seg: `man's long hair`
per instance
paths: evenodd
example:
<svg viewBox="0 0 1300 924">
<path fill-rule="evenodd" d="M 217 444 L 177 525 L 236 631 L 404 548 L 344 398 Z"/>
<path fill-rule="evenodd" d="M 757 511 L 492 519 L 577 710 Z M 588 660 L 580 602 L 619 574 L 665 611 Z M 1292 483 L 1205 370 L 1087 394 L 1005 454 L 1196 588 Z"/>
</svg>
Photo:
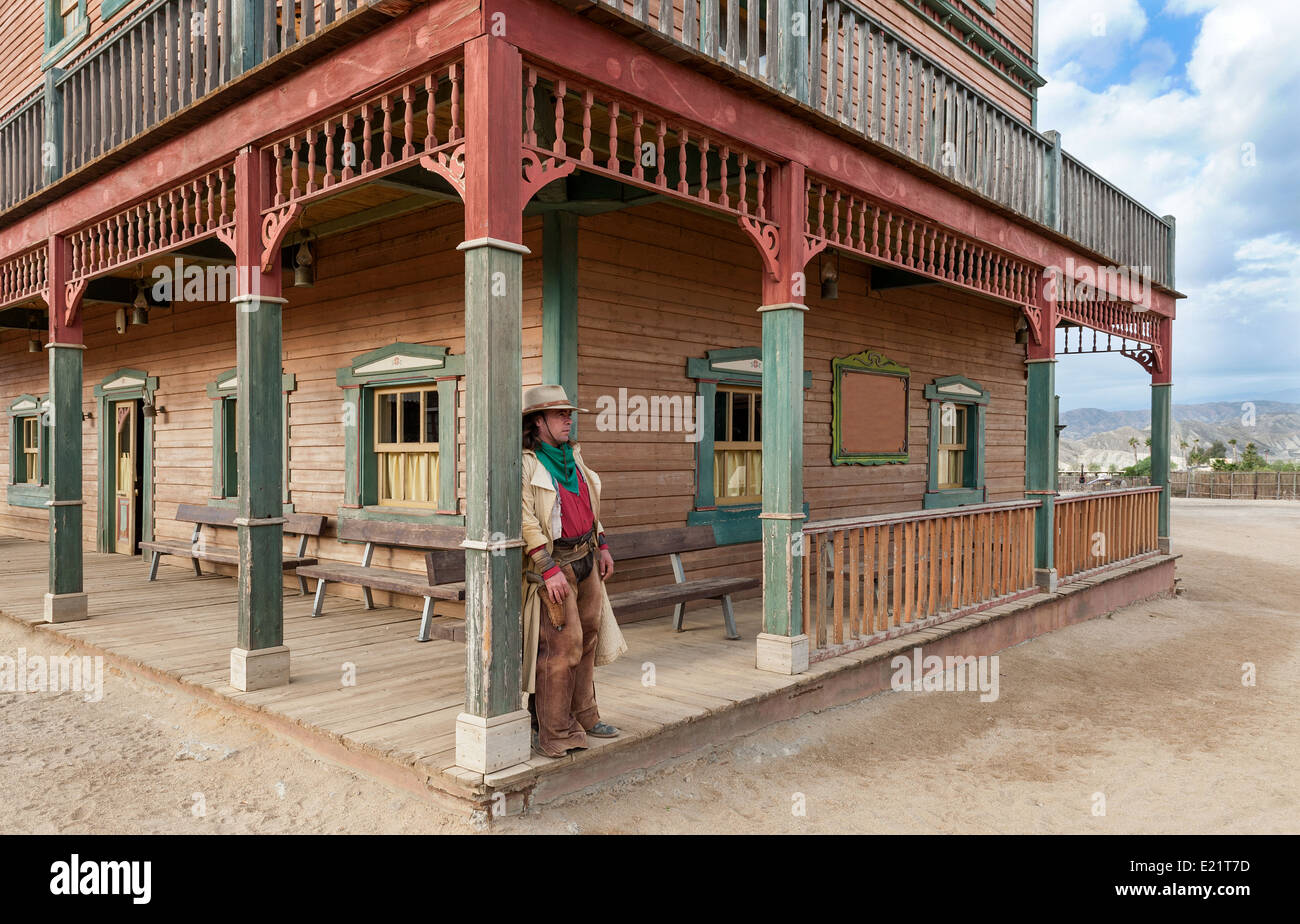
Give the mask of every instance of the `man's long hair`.
<svg viewBox="0 0 1300 924">
<path fill-rule="evenodd" d="M 543 413 L 534 411 L 524 415 L 522 419 L 522 447 L 526 450 L 534 451 L 540 439 L 537 434 L 538 423 Z M 574 445 L 571 439 L 568 444 Z"/>
</svg>

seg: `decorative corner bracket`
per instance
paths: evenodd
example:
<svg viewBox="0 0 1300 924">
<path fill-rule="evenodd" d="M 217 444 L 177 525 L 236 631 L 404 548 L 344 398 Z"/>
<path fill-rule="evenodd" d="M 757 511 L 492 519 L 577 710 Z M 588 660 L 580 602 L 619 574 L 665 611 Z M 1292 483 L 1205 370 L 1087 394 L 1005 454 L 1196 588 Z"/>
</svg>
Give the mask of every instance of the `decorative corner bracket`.
<svg viewBox="0 0 1300 924">
<path fill-rule="evenodd" d="M 1020 305 L 1021 310 L 1027 321 L 1030 335 L 1035 346 L 1041 346 L 1042 342 L 1042 309 L 1038 307 L 1026 303 Z"/>
<path fill-rule="evenodd" d="M 812 259 L 823 251 L 828 245 L 828 241 L 823 238 L 818 238 L 808 234 L 804 234 L 804 245 L 802 258 L 800 261 L 799 270 L 802 271 Z"/>
<path fill-rule="evenodd" d="M 1121 349 L 1121 355 L 1131 359 L 1138 363 L 1149 375 L 1164 371 L 1163 350 L 1161 344 L 1157 343 L 1148 348 L 1132 349 Z"/>
<path fill-rule="evenodd" d="M 64 327 L 72 327 L 80 316 L 82 301 L 88 285 L 89 279 L 83 278 L 65 284 L 65 310 L 63 322 Z"/>
<path fill-rule="evenodd" d="M 278 257 L 280 245 L 292 224 L 303 211 L 302 203 L 294 202 L 268 213 L 263 216 L 261 237 L 263 246 L 261 257 L 261 269 L 263 273 L 270 272 Z"/>
<path fill-rule="evenodd" d="M 215 237 L 231 251 L 232 255 L 236 254 L 235 233 L 235 228 L 233 224 L 228 226 L 218 227 L 215 232 Z"/>
<path fill-rule="evenodd" d="M 522 151 L 523 167 L 521 206 L 526 206 L 537 191 L 554 180 L 562 178 L 572 173 L 576 168 L 576 164 L 570 161 L 559 163 L 554 156 L 543 160 L 537 153 L 525 147 Z"/>
<path fill-rule="evenodd" d="M 741 215 L 738 220 L 741 229 L 751 237 L 759 251 L 766 269 L 772 280 L 779 281 L 779 257 L 780 241 L 777 227 L 769 223 L 761 222 L 749 215 Z"/>
<path fill-rule="evenodd" d="M 450 154 L 444 151 L 439 152 L 435 155 L 425 155 L 420 158 L 421 166 L 446 180 L 456 191 L 463 201 L 465 197 L 465 144 L 461 143 L 452 148 Z"/>
</svg>

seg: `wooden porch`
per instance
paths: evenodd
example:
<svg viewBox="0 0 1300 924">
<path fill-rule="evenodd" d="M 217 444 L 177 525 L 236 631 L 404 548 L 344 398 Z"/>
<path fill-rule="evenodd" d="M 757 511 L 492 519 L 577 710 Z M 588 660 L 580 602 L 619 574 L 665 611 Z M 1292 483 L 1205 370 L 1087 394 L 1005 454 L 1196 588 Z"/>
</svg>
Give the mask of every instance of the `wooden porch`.
<svg viewBox="0 0 1300 924">
<path fill-rule="evenodd" d="M 738 601 L 734 612 L 742 640 L 726 641 L 718 604 L 689 609 L 684 633 L 673 632 L 667 618 L 626 625 L 629 655 L 596 670 L 602 717 L 624 732 L 614 740 L 592 739 L 592 748 L 557 760 L 534 756 L 522 767 L 484 777 L 455 766 L 456 717 L 465 710 L 466 655 L 461 641 L 415 642 L 418 612 L 340 601 L 327 616 L 311 618 L 311 596 L 285 596 L 284 641 L 293 651 L 291 684 L 248 693 L 230 687 L 230 647 L 235 634 L 238 600 L 236 581 L 165 565 L 152 585 L 140 558 L 87 551 L 84 568 L 91 615 L 86 621 L 53 625 L 42 623 L 49 546 L 42 542 L 0 537 L 0 573 L 6 590 L 0 614 L 34 628 L 55 633 L 86 654 L 102 654 L 111 667 L 144 675 L 289 738 L 325 757 L 453 807 L 511 814 L 767 725 L 889 689 L 892 656 L 924 644 L 927 654 L 987 655 L 1036 635 L 1172 589 L 1174 557 L 1156 554 L 1063 584 L 1054 594 L 1032 592 L 901 635 L 878 638 L 866 646 L 821 658 L 800 675 L 785 675 L 755 669 L 754 637 L 763 628 L 761 599 Z M 350 664 L 356 683 L 344 682 Z"/>
</svg>

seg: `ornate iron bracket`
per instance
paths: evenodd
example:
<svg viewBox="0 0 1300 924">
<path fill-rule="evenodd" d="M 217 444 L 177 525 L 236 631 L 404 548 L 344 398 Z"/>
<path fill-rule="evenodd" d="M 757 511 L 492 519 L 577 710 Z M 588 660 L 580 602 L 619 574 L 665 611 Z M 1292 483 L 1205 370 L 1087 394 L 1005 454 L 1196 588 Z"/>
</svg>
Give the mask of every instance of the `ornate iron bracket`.
<svg viewBox="0 0 1300 924">
<path fill-rule="evenodd" d="M 465 144 L 461 143 L 452 148 L 450 154 L 444 151 L 440 151 L 435 155 L 425 155 L 420 158 L 420 164 L 425 168 L 446 180 L 456 191 L 463 201 L 465 197 Z"/>
<path fill-rule="evenodd" d="M 572 173 L 576 168 L 576 164 L 570 161 L 559 163 L 553 156 L 543 160 L 537 153 L 525 147 L 522 149 L 523 167 L 521 206 L 526 206 L 537 191 L 554 180 L 562 178 Z"/>
<path fill-rule="evenodd" d="M 263 216 L 261 236 L 263 247 L 261 258 L 261 269 L 263 273 L 270 272 L 278 257 L 280 245 L 292 224 L 302 212 L 303 204 L 295 202 L 284 206 Z"/>
</svg>

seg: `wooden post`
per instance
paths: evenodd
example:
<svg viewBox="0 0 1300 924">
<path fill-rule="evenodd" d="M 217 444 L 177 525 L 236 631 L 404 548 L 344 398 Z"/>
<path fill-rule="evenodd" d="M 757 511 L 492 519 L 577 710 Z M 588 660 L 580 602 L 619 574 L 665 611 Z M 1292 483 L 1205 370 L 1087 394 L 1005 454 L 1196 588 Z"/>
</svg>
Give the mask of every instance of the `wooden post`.
<svg viewBox="0 0 1300 924">
<path fill-rule="evenodd" d="M 790 675 L 808 670 L 809 638 L 802 632 L 801 556 L 809 551 L 803 545 L 803 404 L 804 306 L 806 253 L 803 230 L 806 208 L 804 167 L 792 162 L 774 171 L 769 199 L 780 231 L 775 274 L 765 271 L 762 295 L 762 385 L 763 407 L 762 446 L 762 504 L 764 632 L 757 639 L 757 667 Z M 821 559 L 812 560 L 818 576 L 824 575 Z"/>
<path fill-rule="evenodd" d="M 1162 553 L 1168 554 L 1170 550 L 1170 534 L 1169 509 L 1171 490 L 1169 482 L 1171 432 L 1171 400 L 1172 320 L 1163 317 L 1160 322 L 1160 337 L 1163 347 L 1163 368 L 1152 372 L 1151 379 L 1151 409 L 1152 431 L 1151 458 L 1151 484 L 1162 488 L 1158 501 L 1157 520 L 1157 531 L 1159 548 Z"/>
<path fill-rule="evenodd" d="M 1041 502 L 1035 517 L 1035 583 L 1046 592 L 1055 592 L 1058 574 L 1054 566 L 1054 501 L 1056 494 L 1055 420 L 1053 416 L 1055 358 L 1028 358 L 1026 460 L 1026 497 L 1038 497 Z"/>
<path fill-rule="evenodd" d="M 1167 273 L 1166 286 L 1171 289 L 1175 288 L 1175 254 L 1176 220 L 1174 215 L 1166 215 L 1162 217 L 1168 227 L 1167 264 Z"/>
<path fill-rule="evenodd" d="M 245 692 L 289 683 L 290 676 L 289 649 L 283 645 L 283 591 L 282 580 L 284 404 L 282 394 L 282 304 L 278 241 L 271 242 L 275 252 L 269 270 L 263 271 L 262 208 L 269 203 L 275 168 L 269 155 L 251 146 L 240 151 L 235 161 L 235 244 L 240 293 L 236 296 L 237 364 L 238 515 L 236 521 L 239 551 L 237 646 L 231 651 L 231 685 Z"/>
<path fill-rule="evenodd" d="M 42 185 L 49 186 L 63 175 L 64 154 L 63 147 L 63 96 L 56 83 L 63 73 L 62 69 L 52 68 L 45 73 L 43 113 L 44 113 L 43 140 L 41 149 Z"/>
<path fill-rule="evenodd" d="M 522 705 L 522 499 L 521 390 L 522 260 L 529 251 L 522 243 L 522 187 L 521 183 L 522 63 L 518 49 L 495 36 L 481 36 L 465 44 L 465 240 L 459 247 L 465 254 L 466 408 L 467 515 L 466 520 L 466 703 L 456 722 L 456 764 L 475 773 L 493 773 L 530 759 L 530 717 Z"/>
<path fill-rule="evenodd" d="M 261 62 L 265 38 L 265 23 L 264 4 L 274 4 L 275 0 L 232 0 L 229 10 L 231 16 L 229 62 L 229 75 L 231 79 L 251 69 Z"/>
<path fill-rule="evenodd" d="M 1045 207 L 1044 223 L 1056 230 L 1061 230 L 1063 217 L 1062 208 L 1062 188 L 1061 184 L 1062 166 L 1061 134 L 1056 131 L 1045 131 L 1044 136 L 1053 144 L 1045 159 Z M 1034 102 L 1036 107 L 1036 94 Z"/>
<path fill-rule="evenodd" d="M 83 355 L 84 351 L 81 303 L 86 283 L 68 284 L 72 264 L 66 239 L 55 236 L 49 239 L 47 304 L 49 311 L 49 365 L 51 445 L 50 450 L 49 546 L 49 589 L 44 598 L 44 621 L 54 623 L 82 620 L 88 617 L 88 603 L 83 584 L 82 411 Z"/>
<path fill-rule="evenodd" d="M 776 0 L 776 12 L 777 46 L 776 83 L 779 90 L 805 104 L 810 104 L 811 71 L 810 66 L 810 44 L 814 31 L 814 25 L 811 21 L 808 0 Z M 769 61 L 768 68 L 773 66 Z"/>
</svg>

